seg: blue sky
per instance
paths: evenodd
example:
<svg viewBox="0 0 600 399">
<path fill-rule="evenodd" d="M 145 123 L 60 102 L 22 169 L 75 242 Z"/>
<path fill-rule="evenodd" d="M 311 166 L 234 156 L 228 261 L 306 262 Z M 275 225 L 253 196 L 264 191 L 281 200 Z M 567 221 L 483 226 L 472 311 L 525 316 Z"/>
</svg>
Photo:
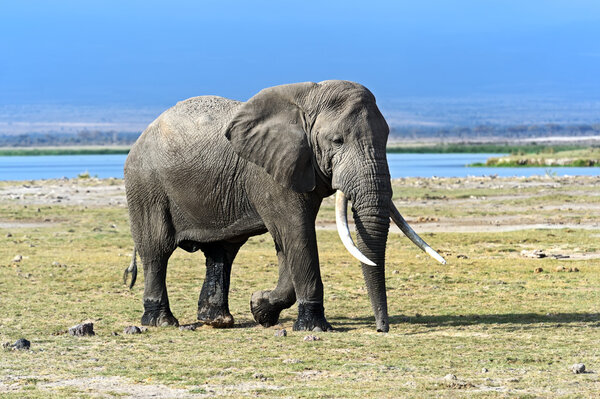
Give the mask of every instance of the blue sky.
<svg viewBox="0 0 600 399">
<path fill-rule="evenodd" d="M 389 100 L 407 97 L 455 97 L 509 95 L 544 95 L 600 99 L 600 1 L 507 0 L 399 1 L 163 1 L 18 1 L 0 0 L 0 104 L 43 103 L 165 105 L 196 95 L 213 94 L 244 100 L 264 87 L 290 82 L 344 79 L 361 82 L 371 89 L 379 99 Z"/>
</svg>

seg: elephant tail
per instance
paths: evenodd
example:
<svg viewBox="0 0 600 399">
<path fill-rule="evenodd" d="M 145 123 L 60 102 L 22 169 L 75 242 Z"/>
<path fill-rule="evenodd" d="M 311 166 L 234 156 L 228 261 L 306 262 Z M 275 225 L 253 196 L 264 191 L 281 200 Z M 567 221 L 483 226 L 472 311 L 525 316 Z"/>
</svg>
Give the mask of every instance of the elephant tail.
<svg viewBox="0 0 600 399">
<path fill-rule="evenodd" d="M 127 283 L 128 274 L 131 273 L 131 281 L 129 285 L 129 289 L 133 288 L 137 278 L 137 263 L 136 259 L 137 255 L 137 250 L 134 246 L 134 249 L 132 255 L 132 259 L 130 265 L 124 270 L 123 277 L 124 284 L 128 284 Z"/>
</svg>

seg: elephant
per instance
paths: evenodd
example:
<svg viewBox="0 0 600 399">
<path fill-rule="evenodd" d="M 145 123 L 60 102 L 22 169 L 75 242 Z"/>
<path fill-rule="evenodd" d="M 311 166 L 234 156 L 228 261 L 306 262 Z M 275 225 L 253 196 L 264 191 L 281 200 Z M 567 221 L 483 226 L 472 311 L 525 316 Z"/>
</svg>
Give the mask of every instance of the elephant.
<svg viewBox="0 0 600 399">
<path fill-rule="evenodd" d="M 269 232 L 274 240 L 279 266 L 279 278 L 275 289 L 255 292 L 251 297 L 250 306 L 255 321 L 266 327 L 277 324 L 281 311 L 298 302 L 298 316 L 293 326 L 294 330 L 327 331 L 333 329 L 325 318 L 315 225 L 315 219 L 323 199 L 336 193 L 336 219 L 342 243 L 360 261 L 378 332 L 387 332 L 389 328 L 385 282 L 385 256 L 390 216 L 416 245 L 440 261 L 446 262 L 412 230 L 391 202 L 392 190 L 386 155 L 389 128 L 376 103 L 374 95 L 362 85 L 350 81 L 331 80 L 318 83 L 308 82 L 282 85 L 264 89 L 245 102 L 214 96 L 200 96 L 181 101 L 163 113 L 148 126 L 131 148 L 124 167 L 125 187 L 134 247 L 133 261 L 123 278 L 132 273 L 131 287 L 137 274 L 136 251 L 143 263 L 144 283 L 142 324 L 153 326 L 179 325 L 170 309 L 166 284 L 167 262 L 177 247 L 189 252 L 202 251 L 206 259 L 206 276 L 198 300 L 198 320 L 216 327 L 230 327 L 234 322 L 228 303 L 231 266 L 240 247 L 252 236 Z M 351 202 L 357 234 L 357 245 L 353 242 L 348 229 L 347 202 Z"/>
</svg>

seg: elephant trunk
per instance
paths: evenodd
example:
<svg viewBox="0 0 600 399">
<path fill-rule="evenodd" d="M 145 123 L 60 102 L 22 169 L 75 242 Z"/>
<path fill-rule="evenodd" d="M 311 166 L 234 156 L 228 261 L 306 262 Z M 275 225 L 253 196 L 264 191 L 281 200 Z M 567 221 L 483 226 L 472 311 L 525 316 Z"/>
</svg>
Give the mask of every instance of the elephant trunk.
<svg viewBox="0 0 600 399">
<path fill-rule="evenodd" d="M 378 332 L 389 332 L 389 321 L 387 305 L 385 278 L 385 259 L 386 245 L 390 222 L 390 203 L 392 191 L 387 164 L 385 159 L 368 168 L 364 168 L 367 176 L 363 179 L 351 196 L 353 215 L 357 233 L 357 244 L 359 251 L 377 266 L 371 266 L 362 262 L 362 270 L 368 293 L 374 313 Z"/>
</svg>

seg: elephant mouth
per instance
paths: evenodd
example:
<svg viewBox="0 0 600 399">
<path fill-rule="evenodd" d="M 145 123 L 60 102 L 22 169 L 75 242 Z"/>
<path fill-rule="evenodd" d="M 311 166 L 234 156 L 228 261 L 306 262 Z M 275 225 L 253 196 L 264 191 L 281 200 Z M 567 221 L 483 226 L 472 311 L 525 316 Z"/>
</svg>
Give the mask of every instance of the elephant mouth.
<svg viewBox="0 0 600 399">
<path fill-rule="evenodd" d="M 357 248 L 352 239 L 348 224 L 347 213 L 348 199 L 341 190 L 337 190 L 335 204 L 336 224 L 338 233 L 343 244 L 350 254 L 362 263 L 371 266 L 378 266 L 374 262 L 369 259 Z M 390 216 L 392 220 L 401 230 L 416 246 L 442 264 L 447 264 L 446 260 L 428 245 L 412 228 L 401 215 L 390 199 Z"/>
</svg>

